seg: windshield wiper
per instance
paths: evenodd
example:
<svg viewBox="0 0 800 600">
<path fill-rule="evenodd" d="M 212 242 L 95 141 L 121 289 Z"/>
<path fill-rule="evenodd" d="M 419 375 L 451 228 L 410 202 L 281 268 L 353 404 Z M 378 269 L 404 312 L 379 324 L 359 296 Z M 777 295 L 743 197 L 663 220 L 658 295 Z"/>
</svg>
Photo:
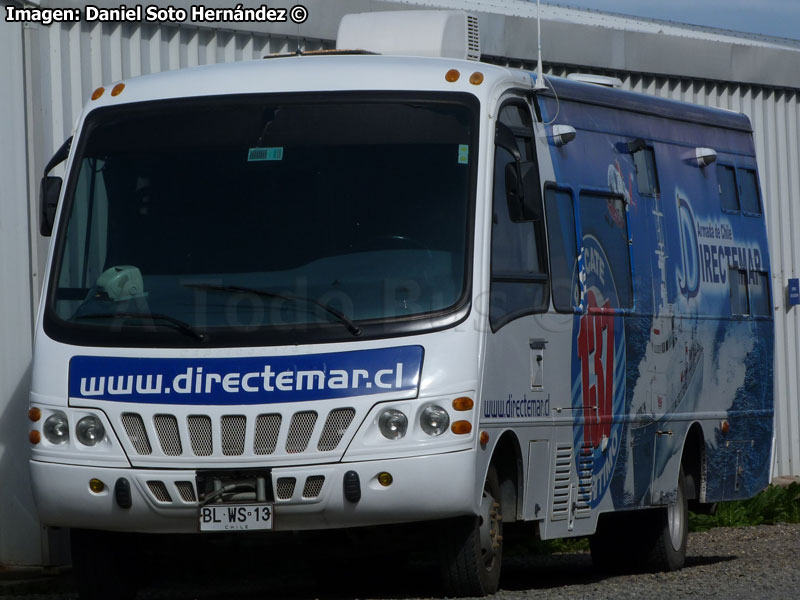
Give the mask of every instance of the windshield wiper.
<svg viewBox="0 0 800 600">
<path fill-rule="evenodd" d="M 132 318 L 167 321 L 170 324 L 175 326 L 177 330 L 202 342 L 206 341 L 206 335 L 187 323 L 169 315 L 153 313 L 120 312 L 122 313 L 96 313 L 76 316 L 75 318 L 86 319 L 103 319 L 126 318 Z"/>
<path fill-rule="evenodd" d="M 338 310 L 331 307 L 319 301 L 309 298 L 278 293 L 273 291 L 239 286 L 207 284 L 203 283 L 188 283 L 183 285 L 190 288 L 237 293 L 247 293 L 265 297 L 281 299 L 294 302 L 303 302 L 316 305 L 321 308 L 341 322 L 353 336 L 360 336 L 363 330 L 358 326 L 348 317 Z"/>
</svg>

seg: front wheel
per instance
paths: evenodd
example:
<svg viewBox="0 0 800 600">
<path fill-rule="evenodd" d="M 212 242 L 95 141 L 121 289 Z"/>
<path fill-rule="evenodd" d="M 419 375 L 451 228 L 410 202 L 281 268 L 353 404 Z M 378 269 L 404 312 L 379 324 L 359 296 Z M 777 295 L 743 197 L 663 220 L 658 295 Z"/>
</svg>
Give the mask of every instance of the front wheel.
<svg viewBox="0 0 800 600">
<path fill-rule="evenodd" d="M 494 593 L 498 590 L 502 560 L 502 515 L 500 503 L 500 488 L 495 467 L 490 465 L 482 496 L 479 515 L 445 522 L 440 539 L 442 576 L 445 595 L 454 597 L 482 596 Z"/>
</svg>

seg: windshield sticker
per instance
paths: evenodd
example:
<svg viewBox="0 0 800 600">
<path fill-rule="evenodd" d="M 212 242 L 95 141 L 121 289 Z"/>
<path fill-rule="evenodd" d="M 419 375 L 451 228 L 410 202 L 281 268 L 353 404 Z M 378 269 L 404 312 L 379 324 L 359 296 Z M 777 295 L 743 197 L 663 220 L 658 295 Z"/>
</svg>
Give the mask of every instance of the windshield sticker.
<svg viewBox="0 0 800 600">
<path fill-rule="evenodd" d="M 458 154 L 458 163 L 465 165 L 469 163 L 469 145 L 459 145 Z"/>
<path fill-rule="evenodd" d="M 273 147 L 263 148 L 257 147 L 255 148 L 250 148 L 248 152 L 248 162 L 267 161 L 279 161 L 283 160 L 284 151 L 284 147 Z"/>
<path fill-rule="evenodd" d="M 424 351 L 420 345 L 371 350 L 292 356 L 224 358 L 212 359 L 165 359 L 77 356 L 70 360 L 69 395 L 71 399 L 96 400 L 156 404 L 206 405 L 247 405 L 331 399 L 386 393 L 413 392 L 402 397 L 412 397 L 417 394 Z"/>
</svg>

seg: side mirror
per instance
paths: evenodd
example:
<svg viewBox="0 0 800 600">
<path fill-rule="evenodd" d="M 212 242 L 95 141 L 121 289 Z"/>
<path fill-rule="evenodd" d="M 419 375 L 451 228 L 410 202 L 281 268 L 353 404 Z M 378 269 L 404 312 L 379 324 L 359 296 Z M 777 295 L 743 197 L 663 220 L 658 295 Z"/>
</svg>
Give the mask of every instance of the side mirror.
<svg viewBox="0 0 800 600">
<path fill-rule="evenodd" d="M 505 170 L 506 193 L 510 218 L 515 222 L 534 221 L 541 220 L 543 216 L 538 166 L 534 161 L 514 161 L 507 164 Z"/>
<path fill-rule="evenodd" d="M 73 138 L 69 137 L 59 148 L 44 168 L 44 175 L 41 181 L 40 190 L 40 203 L 39 218 L 40 232 L 42 236 L 48 237 L 52 234 L 62 183 L 62 178 L 47 175 L 54 167 L 68 158 L 71 145 Z"/>
<path fill-rule="evenodd" d="M 44 176 L 41 181 L 40 192 L 40 212 L 39 216 L 40 232 L 42 236 L 49 237 L 52 233 L 59 198 L 63 180 L 59 177 L 49 176 Z"/>
</svg>

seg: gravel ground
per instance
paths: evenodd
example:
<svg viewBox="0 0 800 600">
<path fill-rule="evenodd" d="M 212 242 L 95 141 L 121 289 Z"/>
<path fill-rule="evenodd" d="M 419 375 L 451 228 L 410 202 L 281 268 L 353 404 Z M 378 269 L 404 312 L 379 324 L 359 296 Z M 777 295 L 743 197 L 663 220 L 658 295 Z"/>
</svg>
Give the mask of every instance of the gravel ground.
<svg viewBox="0 0 800 600">
<path fill-rule="evenodd" d="M 491 598 L 507 600 L 536 599 L 614 599 L 645 598 L 649 600 L 689 598 L 724 598 L 728 600 L 751 600 L 755 598 L 794 599 L 800 594 L 800 525 L 783 525 L 722 529 L 690 535 L 686 568 L 678 572 L 604 577 L 593 571 L 589 554 L 565 554 L 549 556 L 513 556 L 505 562 L 500 591 Z M 205 566 L 199 573 L 189 566 L 176 564 L 144 586 L 138 597 L 143 600 L 250 600 L 258 598 L 331 599 L 357 598 L 418 600 L 439 597 L 437 571 L 431 562 L 416 561 L 400 566 L 394 561 L 373 558 L 368 562 L 348 558 L 308 560 L 301 547 L 282 548 L 275 554 L 251 556 L 250 560 L 216 569 Z M 0 599 L 51 600 L 77 597 L 70 575 L 32 580 L 17 580 L 0 574 Z"/>
</svg>

